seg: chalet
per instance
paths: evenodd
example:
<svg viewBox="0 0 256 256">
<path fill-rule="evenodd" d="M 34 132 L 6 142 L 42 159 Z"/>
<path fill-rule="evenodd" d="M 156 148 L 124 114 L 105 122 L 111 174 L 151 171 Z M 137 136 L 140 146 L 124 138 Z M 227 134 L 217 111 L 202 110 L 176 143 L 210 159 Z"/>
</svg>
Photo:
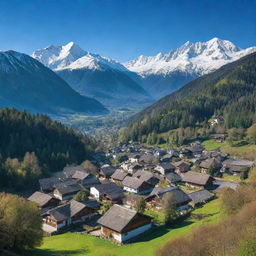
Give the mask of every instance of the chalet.
<svg viewBox="0 0 256 256">
<path fill-rule="evenodd" d="M 142 199 L 144 199 L 144 196 L 137 194 L 128 194 L 128 196 L 127 194 L 123 200 L 123 204 L 128 207 L 131 208 L 135 208 L 138 202 Z"/>
<path fill-rule="evenodd" d="M 206 173 L 209 173 L 210 170 L 214 172 L 219 171 L 221 169 L 222 165 L 220 161 L 215 158 L 210 158 L 208 159 L 207 159 L 201 162 L 199 166 L 200 166 L 201 170 Z"/>
<path fill-rule="evenodd" d="M 94 215 L 95 211 L 95 209 L 80 202 L 73 200 L 72 200 L 66 204 L 57 207 L 46 212 L 43 216 L 43 229 L 46 233 L 50 234 L 57 231 L 62 228 L 74 223 L 77 223 L 85 221 Z"/>
<path fill-rule="evenodd" d="M 107 182 L 102 184 L 96 185 L 90 188 L 90 194 L 95 198 L 98 200 L 107 201 L 114 203 L 120 203 L 124 197 L 123 188 L 119 186 L 112 182 Z"/>
<path fill-rule="evenodd" d="M 228 181 L 220 180 L 215 180 L 214 183 L 214 185 L 216 188 L 213 192 L 217 194 L 221 193 L 224 189 L 229 188 L 235 190 L 239 187 L 239 183 L 232 182 Z"/>
<path fill-rule="evenodd" d="M 47 178 L 39 179 L 40 190 L 43 192 L 47 192 L 45 193 L 52 192 L 54 189 L 56 184 L 57 184 L 61 182 L 58 178 L 54 177 L 49 177 L 51 178 Z"/>
<path fill-rule="evenodd" d="M 184 182 L 188 185 L 192 187 L 205 188 L 206 188 L 212 185 L 214 180 L 213 177 L 207 174 L 197 172 L 189 171 L 183 175 L 182 180 Z"/>
<path fill-rule="evenodd" d="M 53 192 L 53 194 L 54 196 L 62 201 L 64 200 L 68 200 L 72 199 L 81 189 L 81 186 L 75 182 L 71 180 L 70 180 L 57 184 Z"/>
<path fill-rule="evenodd" d="M 192 201 L 189 203 L 194 207 L 204 204 L 209 201 L 213 199 L 214 197 L 214 195 L 207 190 L 203 189 L 203 190 L 196 191 L 188 194 L 188 195 L 191 199 Z"/>
<path fill-rule="evenodd" d="M 170 185 L 175 185 L 180 182 L 182 181 L 182 179 L 180 175 L 178 173 L 174 172 L 171 172 L 165 175 L 165 179 L 169 182 Z"/>
<path fill-rule="evenodd" d="M 121 169 L 117 169 L 111 176 L 111 180 L 117 183 L 122 183 L 122 182 L 126 176 L 130 175 L 129 174 Z"/>
<path fill-rule="evenodd" d="M 188 204 L 191 200 L 187 194 L 177 187 L 173 187 L 172 186 L 165 188 L 158 187 L 154 188 L 154 189 L 149 196 L 145 199 L 147 203 L 148 207 L 152 208 L 156 208 L 158 209 L 162 208 L 162 200 L 163 196 L 167 193 L 170 193 L 173 197 L 174 204 L 178 207 L 184 206 Z"/>
<path fill-rule="evenodd" d="M 160 163 L 156 165 L 155 170 L 156 171 L 163 175 L 165 175 L 170 172 L 174 171 L 176 167 L 172 164 L 171 163 L 163 162 L 164 163 Z"/>
<path fill-rule="evenodd" d="M 99 176 L 106 179 L 111 177 L 111 175 L 115 172 L 117 168 L 114 167 L 108 164 L 103 165 L 100 169 L 100 171 Z"/>
<path fill-rule="evenodd" d="M 86 174 L 86 171 L 84 167 L 80 165 L 76 166 L 66 166 L 63 170 L 63 172 L 66 178 L 72 178 L 72 177 L 75 173 L 75 172 L 79 171 L 80 172 L 85 172 Z"/>
<path fill-rule="evenodd" d="M 127 242 L 132 239 L 151 229 L 152 227 L 152 218 L 148 216 L 141 214 L 136 211 L 127 208 L 119 205 L 114 204 L 98 221 L 101 226 L 101 235 L 106 238 L 110 238 L 114 240 L 114 241 L 118 243 L 122 243 Z"/>
<path fill-rule="evenodd" d="M 190 167 L 191 164 L 188 162 L 182 160 L 182 161 L 177 162 L 174 164 L 176 168 L 175 171 L 178 173 L 183 173 L 189 171 Z"/>
<path fill-rule="evenodd" d="M 228 159 L 222 162 L 223 166 L 223 167 L 225 170 L 225 171 L 235 175 L 240 174 L 243 172 L 247 172 L 254 164 L 254 163 L 255 162 L 246 160 L 240 159 Z"/>
<path fill-rule="evenodd" d="M 122 182 L 124 190 L 128 192 L 139 194 L 146 194 L 151 192 L 154 187 L 154 185 L 148 183 L 142 180 L 135 177 L 131 177 L 127 176 Z"/>
<path fill-rule="evenodd" d="M 28 199 L 28 200 L 36 203 L 39 207 L 42 212 L 44 212 L 52 208 L 56 207 L 59 203 L 60 201 L 52 196 L 48 194 L 43 193 L 38 191 L 37 191 L 31 195 Z"/>
<path fill-rule="evenodd" d="M 152 172 L 143 170 L 138 170 L 134 175 L 133 173 L 133 177 L 135 177 L 152 185 L 156 185 L 159 181 L 159 180 Z"/>
<path fill-rule="evenodd" d="M 81 171 L 77 171 L 72 175 L 72 179 L 76 180 L 79 183 L 86 188 L 90 188 L 92 186 L 100 183 L 97 178 L 93 175 L 87 172 Z"/>
</svg>

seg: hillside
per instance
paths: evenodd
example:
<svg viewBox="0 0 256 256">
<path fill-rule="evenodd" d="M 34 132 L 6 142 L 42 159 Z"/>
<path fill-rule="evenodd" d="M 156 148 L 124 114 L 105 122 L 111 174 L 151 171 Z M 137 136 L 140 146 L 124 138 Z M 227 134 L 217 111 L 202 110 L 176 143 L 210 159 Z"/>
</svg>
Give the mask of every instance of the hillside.
<svg viewBox="0 0 256 256">
<path fill-rule="evenodd" d="M 0 107 L 14 107 L 22 110 L 25 109 L 34 112 L 52 113 L 56 114 L 78 112 L 90 114 L 102 114 L 107 113 L 106 108 L 100 103 L 94 99 L 82 96 L 71 88 L 67 83 L 52 71 L 36 60 L 27 55 L 13 51 L 6 51 L 4 52 L 0 52 Z"/>
<path fill-rule="evenodd" d="M 39 177 L 32 177 L 37 175 L 44 176 L 51 174 L 49 173 L 59 171 L 68 164 L 79 164 L 84 160 L 89 158 L 90 153 L 94 148 L 93 144 L 86 136 L 78 134 L 70 128 L 66 127 L 60 123 L 52 120 L 45 115 L 32 115 L 27 112 L 23 112 L 13 109 L 4 108 L 0 110 L 0 154 L 1 158 L 0 169 L 0 190 L 11 188 L 24 189 L 27 184 L 31 185 L 31 181 Z M 34 163 L 30 165 L 37 166 L 36 170 L 30 172 L 28 168 L 19 167 L 18 161 L 22 161 L 27 152 L 34 152 L 35 156 L 30 157 L 25 161 Z M 8 158 L 13 161 L 7 161 Z"/>
<path fill-rule="evenodd" d="M 226 127 L 247 128 L 256 122 L 255 114 L 256 106 L 255 98 L 256 94 L 256 88 L 255 84 L 256 78 L 256 52 L 234 62 L 226 65 L 211 74 L 205 75 L 189 83 L 177 91 L 163 98 L 134 117 L 123 134 L 123 139 L 141 140 L 143 136 L 147 136 L 151 133 L 161 133 L 181 127 L 191 127 L 202 126 L 210 118 L 214 115 L 221 114 L 224 118 Z"/>
</svg>

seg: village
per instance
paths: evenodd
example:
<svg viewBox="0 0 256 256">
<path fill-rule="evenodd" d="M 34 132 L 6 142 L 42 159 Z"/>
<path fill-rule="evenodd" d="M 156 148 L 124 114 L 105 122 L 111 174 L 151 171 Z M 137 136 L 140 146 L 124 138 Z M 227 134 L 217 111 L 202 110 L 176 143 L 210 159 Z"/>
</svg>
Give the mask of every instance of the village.
<svg viewBox="0 0 256 256">
<path fill-rule="evenodd" d="M 212 151 L 206 150 L 198 140 L 177 149 L 171 149 L 167 150 L 154 147 L 147 147 L 132 142 L 114 147 L 105 153 L 95 154 L 93 163 L 98 167 L 97 172 L 93 172 L 82 166 L 68 166 L 50 178 L 39 179 L 39 190 L 33 193 L 28 199 L 38 204 L 40 208 L 43 221 L 43 229 L 45 237 L 69 231 L 84 233 L 106 239 L 118 244 L 130 243 L 145 233 L 149 232 L 160 225 L 153 217 L 163 210 L 165 195 L 170 195 L 177 214 L 177 219 L 185 219 L 194 209 L 203 205 L 217 197 L 224 188 L 238 189 L 239 183 L 224 178 L 228 176 L 236 176 L 245 177 L 255 163 L 244 159 L 235 159 L 218 150 Z M 138 211 L 138 204 L 142 204 L 146 210 Z M 217 136 L 215 140 L 221 143 L 222 139 Z"/>
</svg>

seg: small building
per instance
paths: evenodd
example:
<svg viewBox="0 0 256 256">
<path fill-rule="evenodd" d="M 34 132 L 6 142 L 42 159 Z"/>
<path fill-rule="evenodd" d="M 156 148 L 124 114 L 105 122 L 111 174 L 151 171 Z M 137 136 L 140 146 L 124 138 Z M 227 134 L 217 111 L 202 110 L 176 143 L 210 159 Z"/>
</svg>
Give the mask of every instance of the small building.
<svg viewBox="0 0 256 256">
<path fill-rule="evenodd" d="M 214 195 L 207 190 L 203 189 L 203 190 L 196 191 L 188 194 L 188 195 L 191 199 L 192 201 L 189 203 L 193 206 L 191 207 L 195 207 L 206 203 L 207 202 L 208 202 L 214 198 Z"/>
<path fill-rule="evenodd" d="M 135 177 L 150 184 L 155 186 L 159 181 L 159 180 L 152 172 L 144 170 L 138 170 L 134 175 L 133 173 L 133 177 Z"/>
<path fill-rule="evenodd" d="M 235 190 L 239 187 L 239 183 L 232 182 L 223 180 L 217 180 L 217 178 L 214 182 L 214 186 L 217 187 L 212 191 L 216 194 L 219 194 L 223 192 L 224 189 L 229 188 Z"/>
<path fill-rule="evenodd" d="M 61 182 L 57 177 L 51 177 L 49 178 L 45 178 L 39 179 L 40 190 L 43 192 L 47 193 L 51 192 L 55 189 L 55 185 Z"/>
<path fill-rule="evenodd" d="M 79 183 L 84 187 L 86 188 L 90 188 L 92 186 L 100 183 L 97 178 L 93 175 L 87 172 L 81 171 L 77 171 L 72 175 L 72 179 L 76 180 Z"/>
<path fill-rule="evenodd" d="M 94 215 L 95 211 L 95 209 L 80 202 L 73 200 L 72 200 L 66 204 L 57 207 L 46 212 L 43 216 L 43 231 L 44 231 L 48 234 L 50 234 L 57 231 L 62 228 L 71 225 L 69 224 L 77 223 L 85 221 L 89 219 Z"/>
<path fill-rule="evenodd" d="M 118 243 L 123 243 L 127 242 L 144 233 L 152 228 L 152 218 L 146 215 L 141 214 L 136 211 L 126 208 L 126 207 L 115 204 L 97 221 L 101 226 L 101 235 L 106 238 L 112 239 Z"/>
<path fill-rule="evenodd" d="M 156 165 L 158 166 L 155 167 L 155 171 L 159 172 L 160 174 L 165 175 L 170 172 L 175 171 L 175 167 L 176 168 L 173 164 L 167 162 L 163 162 Z"/>
<path fill-rule="evenodd" d="M 221 162 L 215 158 L 211 158 L 207 159 L 201 162 L 200 165 L 199 165 L 202 171 L 208 173 L 211 169 L 214 172 L 216 172 L 220 170 L 222 166 Z"/>
<path fill-rule="evenodd" d="M 48 194 L 43 193 L 38 191 L 35 191 L 28 199 L 28 200 L 36 203 L 39 207 L 42 212 L 44 212 L 50 209 L 56 207 L 59 203 L 61 201 Z"/>
<path fill-rule="evenodd" d="M 212 185 L 214 180 L 214 178 L 208 174 L 201 173 L 197 172 L 190 171 L 186 173 L 182 176 L 182 181 L 186 183 L 188 185 L 192 187 L 203 188 L 201 189 L 206 188 Z"/>
<path fill-rule="evenodd" d="M 163 197 L 166 193 L 170 193 L 173 197 L 173 203 L 177 206 L 175 207 L 179 207 L 187 205 L 191 200 L 189 196 L 179 188 L 177 187 L 170 187 L 164 188 L 160 187 L 156 187 L 146 199 L 145 199 L 149 208 L 152 208 L 161 209 L 163 205 L 162 202 Z"/>
<path fill-rule="evenodd" d="M 188 162 L 181 160 L 183 161 L 179 161 L 174 164 L 176 168 L 175 171 L 178 173 L 184 173 L 188 171 L 189 171 L 191 164 Z"/>
<path fill-rule="evenodd" d="M 146 194 L 151 192 L 154 187 L 154 185 L 148 183 L 142 180 L 135 177 L 131 177 L 127 176 L 122 182 L 124 190 L 128 192 L 139 194 Z"/>
<path fill-rule="evenodd" d="M 81 186 L 75 182 L 70 180 L 68 181 L 57 184 L 53 192 L 53 194 L 54 196 L 62 201 L 65 200 L 69 200 L 73 198 L 81 189 Z"/>
<path fill-rule="evenodd" d="M 247 160 L 241 159 L 228 159 L 222 162 L 224 168 L 226 172 L 236 175 L 243 173 L 241 172 L 246 172 L 251 168 L 253 167 L 254 163 L 255 162 Z"/>
<path fill-rule="evenodd" d="M 122 202 L 122 200 L 124 197 L 123 188 L 112 182 L 109 182 L 97 185 L 96 185 L 90 188 L 90 194 L 95 198 L 98 200 L 101 200 L 107 202 L 118 203 Z"/>
<path fill-rule="evenodd" d="M 112 166 L 108 164 L 104 164 L 106 165 L 101 166 L 99 176 L 100 177 L 107 179 L 111 177 L 111 175 L 115 172 L 117 168 Z"/>
<path fill-rule="evenodd" d="M 112 181 L 116 182 L 117 184 L 121 184 L 125 177 L 129 175 L 129 174 L 121 169 L 117 169 L 111 176 Z"/>
</svg>

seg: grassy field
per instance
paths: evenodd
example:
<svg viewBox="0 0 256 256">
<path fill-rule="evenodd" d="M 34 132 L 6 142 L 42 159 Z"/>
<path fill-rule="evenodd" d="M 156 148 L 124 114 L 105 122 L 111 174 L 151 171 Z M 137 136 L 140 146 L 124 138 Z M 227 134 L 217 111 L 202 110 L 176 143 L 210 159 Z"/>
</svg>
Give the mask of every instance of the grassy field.
<svg viewBox="0 0 256 256">
<path fill-rule="evenodd" d="M 42 246 L 29 254 L 23 256 L 82 256 L 86 255 L 91 256 L 128 256 L 132 255 L 141 256 L 153 256 L 157 250 L 167 243 L 168 241 L 181 235 L 188 235 L 193 227 L 194 227 L 209 223 L 214 223 L 221 219 L 223 216 L 220 212 L 219 199 L 210 202 L 201 208 L 197 209 L 192 213 L 197 214 L 214 214 L 199 221 L 191 218 L 176 226 L 169 228 L 160 228 L 149 234 L 145 235 L 138 241 L 134 243 L 122 246 L 118 246 L 104 240 L 92 236 L 69 233 L 45 238 Z"/>
</svg>

